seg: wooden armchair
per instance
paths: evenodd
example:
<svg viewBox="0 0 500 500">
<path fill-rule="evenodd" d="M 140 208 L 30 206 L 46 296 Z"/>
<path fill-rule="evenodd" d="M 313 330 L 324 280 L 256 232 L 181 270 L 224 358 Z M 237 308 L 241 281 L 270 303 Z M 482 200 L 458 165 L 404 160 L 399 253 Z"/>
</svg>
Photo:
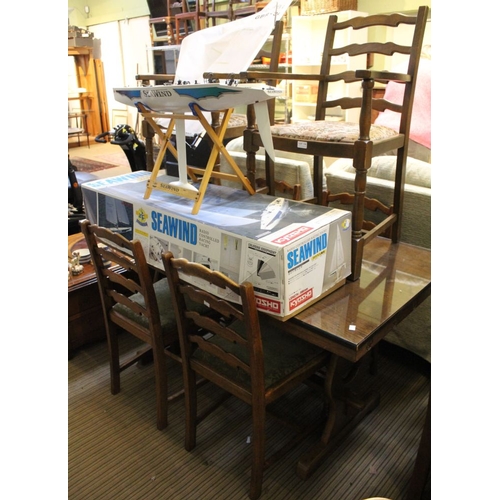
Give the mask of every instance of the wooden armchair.
<svg viewBox="0 0 500 500">
<path fill-rule="evenodd" d="M 198 412 L 195 376 L 199 375 L 250 405 L 252 412 L 252 458 L 250 498 L 257 499 L 261 493 L 264 469 L 283 453 L 283 447 L 265 460 L 265 433 L 266 411 L 268 405 L 307 380 L 328 363 L 329 353 L 281 330 L 275 321 L 268 324 L 263 317 L 259 318 L 252 284 L 248 282 L 239 285 L 221 273 L 207 269 L 204 265 L 173 257 L 172 253 L 163 253 L 162 258 L 173 295 L 173 303 L 176 313 L 182 355 L 185 392 L 186 422 L 185 447 L 189 452 L 195 447 L 197 426 L 214 408 Z M 192 310 L 187 303 L 186 297 L 194 303 L 203 304 L 220 313 L 222 321 L 214 321 Z M 311 426 L 306 426 L 298 433 L 301 437 L 311 430 Z M 218 289 L 221 293 L 217 297 L 207 290 Z M 222 292 L 227 300 L 219 298 Z"/>
<path fill-rule="evenodd" d="M 363 248 L 370 240 L 390 229 L 391 240 L 396 243 L 400 239 L 406 163 L 413 98 L 427 16 L 429 8 L 422 5 L 416 15 L 389 14 L 354 18 L 343 22 L 337 22 L 337 15 L 330 16 L 326 34 L 320 74 L 275 74 L 252 72 L 243 73 L 239 76 L 248 80 L 263 80 L 271 78 L 318 82 L 315 121 L 278 125 L 271 126 L 274 146 L 278 156 L 280 150 L 314 156 L 314 193 L 317 204 L 323 201 L 323 157 L 352 158 L 356 174 L 352 193 L 354 197 L 352 228 L 352 269 L 351 280 L 357 280 L 360 276 Z M 368 231 L 363 230 L 367 173 L 373 158 L 393 150 L 397 150 L 397 167 L 394 181 L 395 187 L 391 212 L 380 224 Z M 366 31 L 386 34 L 384 30 L 373 30 L 374 27 L 384 27 L 390 30 L 413 28 L 413 35 L 406 46 L 385 40 L 342 45 L 343 33 L 352 29 L 354 34 Z M 367 60 L 375 54 L 385 55 L 386 67 L 392 56 L 406 57 L 408 62 L 407 70 L 404 74 L 366 69 Z M 263 144 L 254 122 L 249 122 L 244 134 L 244 148 L 247 153 L 247 174 L 251 179 L 251 174 L 255 169 L 255 154 Z M 375 82 L 384 82 L 395 81 L 405 86 L 403 104 L 397 104 L 372 96 Z M 399 131 L 371 124 L 372 110 L 382 111 L 388 109 L 401 115 Z M 359 109 L 359 123 L 331 120 L 329 114 L 334 108 L 344 110 Z M 274 174 L 272 162 L 267 158 L 266 174 L 269 192 L 274 194 Z M 350 89 L 353 85 L 361 87 L 361 96 L 354 96 Z M 349 67 L 358 69 L 346 69 L 347 57 L 351 62 Z"/>
</svg>

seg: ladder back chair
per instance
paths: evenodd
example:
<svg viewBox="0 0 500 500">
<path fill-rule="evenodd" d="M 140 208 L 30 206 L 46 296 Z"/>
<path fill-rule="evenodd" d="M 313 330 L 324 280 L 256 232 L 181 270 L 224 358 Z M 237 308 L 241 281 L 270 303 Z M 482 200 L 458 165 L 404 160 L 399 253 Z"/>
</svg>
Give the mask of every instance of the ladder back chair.
<svg viewBox="0 0 500 500">
<path fill-rule="evenodd" d="M 83 220 L 81 225 L 95 270 L 100 294 L 106 330 L 110 365 L 111 393 L 115 395 L 120 392 L 120 373 L 140 361 L 153 357 L 155 380 L 157 427 L 160 431 L 168 425 L 168 403 L 182 397 L 182 392 L 168 396 L 167 365 L 167 356 L 179 362 L 181 361 L 178 349 L 178 338 L 175 314 L 171 305 L 171 296 L 167 279 L 163 278 L 154 283 L 141 243 L 136 239 L 129 241 L 121 235 L 106 228 L 91 224 L 88 220 Z M 144 348 L 128 359 L 120 355 L 118 333 L 124 330 L 144 342 Z M 109 267 L 109 261 L 119 265 L 121 269 Z"/>
<path fill-rule="evenodd" d="M 268 405 L 307 380 L 328 363 L 329 353 L 282 331 L 277 320 L 269 324 L 258 315 L 253 286 L 249 281 L 239 285 L 220 272 L 213 271 L 198 263 L 193 263 L 181 258 L 174 258 L 171 253 L 163 253 L 162 258 L 172 293 L 181 345 L 185 393 L 186 423 L 185 448 L 189 451 L 195 447 L 197 426 L 217 405 L 204 412 L 198 412 L 196 389 L 194 383 L 196 373 L 252 407 L 252 454 L 250 498 L 257 499 L 261 493 L 264 469 L 283 453 L 283 447 L 266 460 L 265 451 L 265 433 L 266 411 Z M 194 303 L 205 304 L 220 314 L 222 321 L 214 321 L 188 307 L 187 297 Z M 216 289 L 224 294 L 226 300 L 207 291 Z M 312 430 L 310 426 L 301 430 L 307 434 Z M 296 435 L 293 443 L 299 442 Z"/>
<path fill-rule="evenodd" d="M 392 14 L 386 15 L 380 14 L 355 18 L 342 22 L 337 22 L 337 15 L 330 16 L 327 28 L 321 65 L 320 74 L 275 74 L 274 78 L 310 82 L 315 80 L 318 84 L 315 119 L 311 121 L 271 126 L 273 141 L 277 156 L 280 150 L 314 156 L 314 194 L 316 203 L 323 203 L 323 158 L 352 158 L 356 174 L 352 193 L 354 197 L 352 229 L 352 269 L 351 280 L 357 280 L 360 275 L 364 245 L 390 228 L 391 241 L 397 242 L 400 237 L 406 165 L 412 108 L 421 50 L 429 7 L 421 6 L 415 15 Z M 397 150 L 397 165 L 394 183 L 394 198 L 390 214 L 374 228 L 368 231 L 363 230 L 365 195 L 367 176 L 373 157 L 385 154 Z M 396 103 L 372 96 L 375 82 L 385 83 L 395 81 L 405 86 L 403 103 Z M 244 148 L 247 153 L 247 168 L 249 172 L 255 170 L 255 154 L 263 144 L 254 123 L 250 123 L 244 133 Z M 400 65 L 401 58 L 406 58 L 407 68 L 405 73 L 367 69 L 367 61 L 375 55 L 385 56 L 385 67 L 391 67 L 389 62 L 394 56 Z M 400 114 L 399 132 L 386 127 L 371 124 L 372 111 L 383 111 L 387 109 Z M 372 35 L 383 34 L 384 40 L 342 44 L 344 32 L 360 33 L 364 30 Z M 386 33 L 391 30 L 404 29 L 406 34 L 409 27 L 413 32 L 406 45 L 386 40 Z M 359 122 L 332 120 L 331 114 L 340 110 L 344 113 L 359 110 Z M 273 195 L 274 173 L 272 161 L 266 157 L 266 173 L 269 191 Z M 255 72 L 240 73 L 241 78 L 246 80 L 267 79 L 271 75 Z M 347 70 L 347 57 L 350 62 Z"/>
</svg>

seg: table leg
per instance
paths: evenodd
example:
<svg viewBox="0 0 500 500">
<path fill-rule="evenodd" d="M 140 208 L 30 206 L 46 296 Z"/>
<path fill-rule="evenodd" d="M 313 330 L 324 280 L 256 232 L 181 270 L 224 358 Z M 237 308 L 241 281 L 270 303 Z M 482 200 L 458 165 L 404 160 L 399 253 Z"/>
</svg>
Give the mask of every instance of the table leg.
<svg viewBox="0 0 500 500">
<path fill-rule="evenodd" d="M 380 398 L 379 394 L 374 392 L 369 393 L 362 398 L 358 397 L 349 389 L 338 375 L 337 371 L 338 357 L 332 353 L 324 384 L 325 395 L 328 402 L 328 415 L 321 438 L 316 444 L 299 459 L 296 472 L 300 478 L 307 479 L 319 466 L 325 457 L 335 448 L 336 444 L 360 423 L 366 415 L 379 405 Z"/>
</svg>

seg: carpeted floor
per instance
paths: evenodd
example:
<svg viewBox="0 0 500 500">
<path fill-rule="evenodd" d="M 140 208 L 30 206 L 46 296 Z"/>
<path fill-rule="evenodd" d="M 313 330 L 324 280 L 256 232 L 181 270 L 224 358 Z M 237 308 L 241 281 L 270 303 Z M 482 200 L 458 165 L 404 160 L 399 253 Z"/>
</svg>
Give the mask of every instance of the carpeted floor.
<svg viewBox="0 0 500 500">
<path fill-rule="evenodd" d="M 192 452 L 185 451 L 183 443 L 184 427 L 183 401 L 170 406 L 168 428 L 161 432 L 156 429 L 153 366 L 133 367 L 122 374 L 122 391 L 114 396 L 110 394 L 106 344 L 102 342 L 82 348 L 69 362 L 69 462 L 68 466 L 69 484 L 68 498 L 72 500 L 104 499 L 131 500 L 197 500 L 201 499 L 242 500 L 248 498 L 250 456 L 247 442 L 250 415 L 247 406 L 235 399 L 230 399 L 199 426 L 197 445 Z M 412 472 L 424 420 L 430 384 L 430 364 L 394 346 L 382 344 L 379 356 L 379 373 L 375 377 L 363 369 L 359 382 L 365 390 L 378 389 L 381 393 L 381 404 L 338 447 L 309 479 L 304 481 L 295 475 L 295 465 L 301 453 L 305 452 L 318 436 L 312 436 L 266 471 L 264 478 L 262 500 L 291 500 L 300 499 L 359 500 L 376 496 L 397 500 L 404 500 Z M 302 420 L 319 410 L 319 402 L 306 390 L 298 390 L 292 399 L 286 398 L 279 404 Z M 271 419 L 268 429 L 268 445 L 270 450 L 285 437 L 286 432 Z M 172 391 L 182 386 L 180 367 L 171 361 L 170 370 Z M 201 390 L 201 407 L 214 397 L 218 390 L 208 383 Z M 136 351 L 138 342 L 128 335 L 122 335 L 123 351 Z"/>
</svg>

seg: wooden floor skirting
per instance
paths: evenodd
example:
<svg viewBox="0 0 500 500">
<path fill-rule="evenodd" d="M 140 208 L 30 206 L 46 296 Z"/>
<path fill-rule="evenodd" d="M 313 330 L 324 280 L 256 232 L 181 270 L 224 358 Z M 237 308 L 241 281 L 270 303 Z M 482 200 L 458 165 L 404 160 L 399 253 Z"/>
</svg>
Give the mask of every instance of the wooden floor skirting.
<svg viewBox="0 0 500 500">
<path fill-rule="evenodd" d="M 102 342 L 81 349 L 69 362 L 69 428 L 68 499 L 73 500 L 160 500 L 241 500 L 248 498 L 250 468 L 250 446 L 246 443 L 250 432 L 250 415 L 248 407 L 233 397 L 199 426 L 196 448 L 191 453 L 184 450 L 184 409 L 182 400 L 170 406 L 168 427 L 161 432 L 156 429 L 153 365 L 133 367 L 122 374 L 122 391 L 114 396 L 110 394 L 106 343 Z M 424 421 L 430 384 L 430 369 L 427 363 L 398 348 L 384 344 L 379 354 L 378 373 L 375 377 L 363 369 L 360 381 L 367 390 L 375 389 L 381 392 L 381 403 L 338 447 L 308 480 L 301 480 L 295 473 L 295 466 L 300 455 L 308 450 L 318 436 L 314 434 L 265 472 L 261 500 L 358 500 L 378 496 L 396 500 L 404 500 L 412 472 Z M 279 402 L 282 409 L 292 408 L 299 419 L 306 418 L 321 410 L 319 404 L 309 391 L 294 395 L 302 404 L 286 399 Z M 269 451 L 279 446 L 288 434 L 275 421 L 269 419 L 267 447 Z M 182 386 L 180 366 L 170 362 L 170 380 L 172 392 Z M 201 388 L 200 408 L 218 394 L 218 389 L 208 383 Z M 126 334 L 121 339 L 125 351 L 137 349 L 137 341 Z"/>
</svg>

